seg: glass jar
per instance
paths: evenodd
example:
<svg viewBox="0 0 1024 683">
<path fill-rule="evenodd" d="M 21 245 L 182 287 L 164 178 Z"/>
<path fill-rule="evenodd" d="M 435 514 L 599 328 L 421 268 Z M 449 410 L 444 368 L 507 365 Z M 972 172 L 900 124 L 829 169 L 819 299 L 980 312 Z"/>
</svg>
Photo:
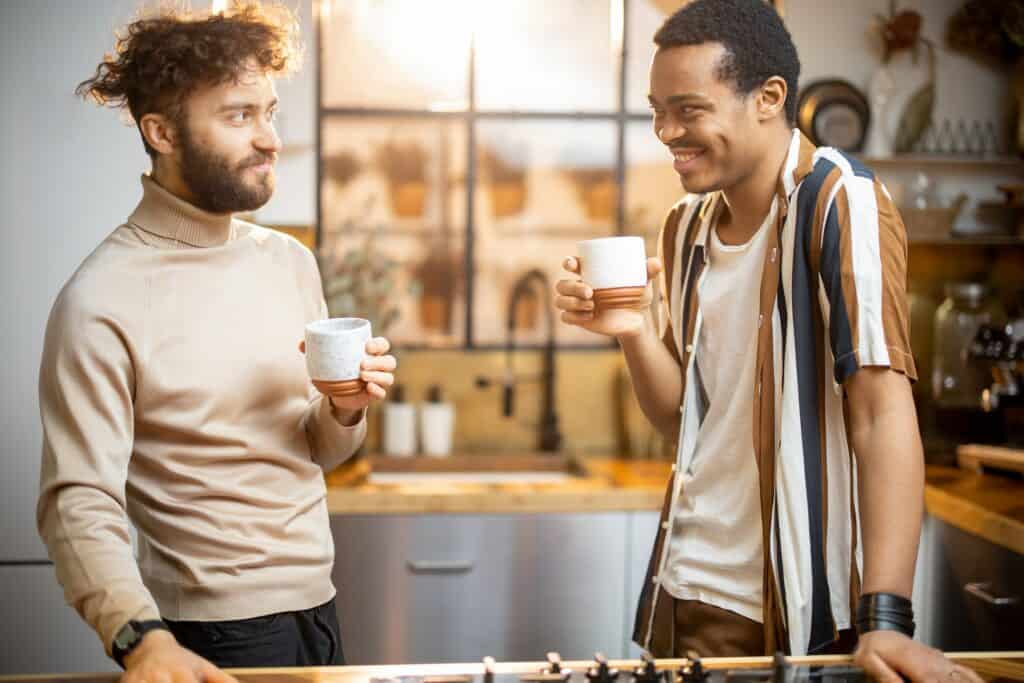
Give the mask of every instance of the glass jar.
<svg viewBox="0 0 1024 683">
<path fill-rule="evenodd" d="M 989 386 L 992 380 L 988 369 L 983 362 L 968 361 L 967 350 L 980 325 L 1006 325 L 1006 314 L 998 300 L 994 298 L 986 285 L 974 282 L 950 283 L 945 286 L 945 299 L 938 307 L 935 314 L 933 342 L 932 393 L 938 405 L 950 408 L 979 408 L 982 391 Z"/>
</svg>

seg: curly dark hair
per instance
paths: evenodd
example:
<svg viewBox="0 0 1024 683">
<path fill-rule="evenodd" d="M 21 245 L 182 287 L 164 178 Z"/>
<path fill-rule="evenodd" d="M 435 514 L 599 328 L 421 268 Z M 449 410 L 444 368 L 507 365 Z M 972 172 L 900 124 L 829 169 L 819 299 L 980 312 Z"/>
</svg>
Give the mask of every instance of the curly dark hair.
<svg viewBox="0 0 1024 683">
<path fill-rule="evenodd" d="M 800 61 L 791 37 L 778 13 L 765 0 L 694 0 L 669 17 L 655 35 L 654 42 L 660 48 L 716 43 L 722 44 L 727 52 L 718 65 L 718 76 L 720 80 L 734 83 L 737 93 L 745 95 L 762 85 L 769 77 L 778 76 L 786 81 L 788 91 L 785 106 L 786 116 L 790 124 L 795 123 Z"/>
<path fill-rule="evenodd" d="M 164 6 L 147 16 L 140 17 L 116 35 L 115 54 L 106 54 L 93 76 L 78 85 L 74 93 L 99 104 L 119 108 L 127 107 L 136 125 L 147 113 L 162 113 L 177 123 L 183 122 L 183 101 L 198 88 L 217 85 L 236 78 L 244 71 L 249 60 L 253 60 L 266 72 L 279 77 L 293 72 L 301 62 L 302 48 L 298 38 L 298 22 L 294 13 L 284 5 L 253 0 L 234 0 L 225 12 L 214 14 Z M 156 158 L 156 152 L 143 137 L 143 144 L 151 158 Z"/>
</svg>

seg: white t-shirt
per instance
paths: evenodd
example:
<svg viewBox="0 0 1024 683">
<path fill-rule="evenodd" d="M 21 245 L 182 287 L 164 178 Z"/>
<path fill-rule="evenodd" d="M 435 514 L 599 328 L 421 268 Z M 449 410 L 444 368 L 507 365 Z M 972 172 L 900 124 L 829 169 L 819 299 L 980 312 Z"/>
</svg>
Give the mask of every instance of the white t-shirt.
<svg viewBox="0 0 1024 683">
<path fill-rule="evenodd" d="M 774 200 L 768 216 L 750 241 L 742 245 L 724 245 L 713 226 L 708 239 L 708 263 L 699 285 L 700 318 L 694 362 L 701 387 L 692 387 L 706 397 L 706 410 L 692 459 L 682 465 L 681 487 L 663 585 L 677 599 L 698 600 L 762 622 L 763 555 L 758 473 L 753 446 L 753 408 L 751 388 L 754 384 L 761 276 L 769 234 L 777 208 Z"/>
</svg>

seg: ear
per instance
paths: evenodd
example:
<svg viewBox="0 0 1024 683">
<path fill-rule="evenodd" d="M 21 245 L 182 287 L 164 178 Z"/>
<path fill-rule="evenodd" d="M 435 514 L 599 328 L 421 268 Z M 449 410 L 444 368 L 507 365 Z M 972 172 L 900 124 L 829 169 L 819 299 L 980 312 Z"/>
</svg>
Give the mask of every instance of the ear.
<svg viewBox="0 0 1024 683">
<path fill-rule="evenodd" d="M 788 91 L 787 83 L 782 77 L 772 76 L 762 84 L 756 95 L 756 104 L 759 120 L 769 120 L 784 112 Z"/>
<path fill-rule="evenodd" d="M 139 127 L 142 134 L 151 147 L 161 154 L 168 155 L 172 153 L 176 146 L 176 139 L 177 131 L 175 126 L 165 115 L 157 113 L 147 113 L 139 120 Z"/>
</svg>

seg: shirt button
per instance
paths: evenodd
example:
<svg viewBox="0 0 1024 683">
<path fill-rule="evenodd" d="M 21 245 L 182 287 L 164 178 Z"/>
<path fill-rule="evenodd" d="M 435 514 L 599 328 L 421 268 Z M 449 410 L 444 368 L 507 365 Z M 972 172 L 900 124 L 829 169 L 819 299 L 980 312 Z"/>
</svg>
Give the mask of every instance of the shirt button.
<svg viewBox="0 0 1024 683">
<path fill-rule="evenodd" d="M 770 253 L 770 260 L 773 264 L 776 260 L 777 256 L 777 248 L 773 247 Z"/>
<path fill-rule="evenodd" d="M 674 472 L 676 471 L 676 466 L 677 465 L 673 464 L 671 466 L 671 471 Z"/>
<path fill-rule="evenodd" d="M 758 328 L 762 327 L 764 315 L 759 313 L 758 318 L 758 322 L 757 324 Z"/>
<path fill-rule="evenodd" d="M 657 576 L 653 576 L 652 579 L 652 583 L 656 585 L 659 583 L 659 579 Z"/>
<path fill-rule="evenodd" d="M 661 523 L 661 529 L 663 530 L 667 530 L 669 527 L 669 525 L 667 521 Z"/>
<path fill-rule="evenodd" d="M 687 344 L 685 348 L 686 353 L 691 354 L 692 354 L 694 349 L 694 345 L 692 344 Z"/>
</svg>

